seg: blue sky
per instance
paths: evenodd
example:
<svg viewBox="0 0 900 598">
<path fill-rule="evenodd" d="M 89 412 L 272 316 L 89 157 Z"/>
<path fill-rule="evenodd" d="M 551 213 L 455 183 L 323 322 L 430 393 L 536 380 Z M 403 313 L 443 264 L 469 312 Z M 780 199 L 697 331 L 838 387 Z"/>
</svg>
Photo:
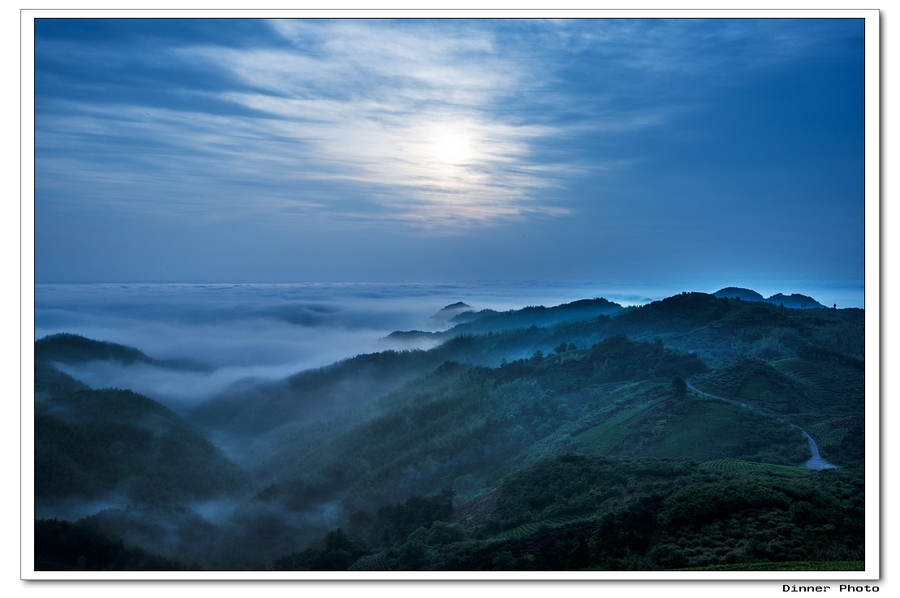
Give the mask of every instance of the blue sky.
<svg viewBox="0 0 900 598">
<path fill-rule="evenodd" d="M 39 20 L 35 22 L 35 277 L 37 282 L 220 282 L 558 280 L 622 284 L 665 283 L 708 292 L 729 284 L 787 293 L 828 285 L 862 286 L 864 265 L 863 20 L 198 20 Z"/>
</svg>

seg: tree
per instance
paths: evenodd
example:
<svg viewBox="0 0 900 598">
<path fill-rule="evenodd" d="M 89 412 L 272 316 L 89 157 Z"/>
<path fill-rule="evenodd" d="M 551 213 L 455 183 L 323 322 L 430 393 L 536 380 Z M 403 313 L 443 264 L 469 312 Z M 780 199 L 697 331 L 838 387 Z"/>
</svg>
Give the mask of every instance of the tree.
<svg viewBox="0 0 900 598">
<path fill-rule="evenodd" d="M 685 381 L 680 377 L 675 376 L 672 381 L 671 386 L 673 391 L 679 399 L 684 399 L 687 392 L 687 385 Z"/>
</svg>

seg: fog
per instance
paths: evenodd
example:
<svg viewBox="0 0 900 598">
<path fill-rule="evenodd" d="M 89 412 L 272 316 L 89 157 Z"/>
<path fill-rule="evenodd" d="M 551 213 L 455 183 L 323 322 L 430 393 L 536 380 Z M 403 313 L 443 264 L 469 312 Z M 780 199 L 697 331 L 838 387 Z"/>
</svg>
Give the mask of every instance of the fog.
<svg viewBox="0 0 900 598">
<path fill-rule="evenodd" d="M 122 493 L 112 493 L 104 497 L 87 500 L 83 498 L 63 498 L 52 500 L 43 500 L 35 502 L 35 519 L 41 519 L 56 518 L 74 521 L 94 514 L 101 511 L 111 509 L 124 509 L 132 502 Z"/>
<path fill-rule="evenodd" d="M 237 365 L 223 365 L 210 371 L 195 371 L 165 367 L 146 363 L 125 364 L 114 361 L 94 361 L 78 364 L 55 364 L 60 370 L 93 388 L 117 388 L 128 389 L 152 398 L 177 410 L 188 409 L 222 393 L 240 381 L 268 381 L 282 379 L 301 371 L 324 366 L 354 355 L 387 350 L 428 349 L 438 344 L 437 340 L 421 339 L 400 342 L 374 338 L 371 331 L 338 330 L 327 333 L 315 330 L 291 346 L 283 346 L 281 355 L 263 350 L 254 353 L 254 344 L 264 342 L 260 339 L 244 343 L 238 338 L 223 338 L 222 343 L 242 347 L 245 355 L 265 362 L 257 364 Z M 217 350 L 212 339 L 205 339 L 213 352 Z M 273 363 L 265 363 L 268 357 Z"/>
<path fill-rule="evenodd" d="M 502 283 L 481 282 L 448 284 L 382 283 L 226 284 L 41 284 L 35 286 L 35 339 L 64 332 L 135 347 L 157 360 L 191 358 L 209 366 L 211 371 L 192 371 L 142 364 L 125 365 L 107 361 L 62 366 L 66 373 L 94 388 L 118 387 L 136 391 L 176 409 L 186 409 L 208 400 L 241 379 L 277 380 L 307 369 L 321 367 L 355 355 L 388 350 L 429 349 L 437 343 L 429 338 L 388 340 L 384 337 L 396 330 L 436 330 L 452 326 L 452 322 L 431 317 L 444 307 L 462 300 L 474 310 L 491 309 L 500 311 L 532 305 L 555 305 L 575 300 L 601 296 L 624 305 L 639 305 L 686 290 L 714 291 L 718 288 L 698 289 L 655 285 L 573 284 L 538 282 Z M 775 289 L 794 293 L 798 289 Z M 763 293 L 773 289 L 757 288 Z"/>
<path fill-rule="evenodd" d="M 63 332 L 134 347 L 157 360 L 190 358 L 212 367 L 208 372 L 182 370 L 145 364 L 126 365 L 112 362 L 93 362 L 62 366 L 63 371 L 94 388 L 114 387 L 131 389 L 177 408 L 190 407 L 216 395 L 238 380 L 251 378 L 274 380 L 361 354 L 387 350 L 428 349 L 436 344 L 431 339 L 388 340 L 384 337 L 396 330 L 436 330 L 453 325 L 431 317 L 445 306 L 462 300 L 474 309 L 508 310 L 530 305 L 552 305 L 598 295 L 596 288 L 530 283 L 516 285 L 474 284 L 396 284 L 201 285 L 163 284 L 36 285 L 35 292 L 35 339 Z"/>
<path fill-rule="evenodd" d="M 461 301 L 475 309 L 510 310 L 532 305 L 550 306 L 598 296 L 626 305 L 642 304 L 686 290 L 657 287 L 605 288 L 601 285 L 505 284 L 480 283 L 463 285 L 391 284 L 201 285 L 37 285 L 35 289 L 35 339 L 60 332 L 135 347 L 157 362 L 94 361 L 58 364 L 58 368 L 92 388 L 126 388 L 156 400 L 180 413 L 245 475 L 220 494 L 194 494 L 171 506 L 134 504 L 122 485 L 84 499 L 44 498 L 36 507 L 35 518 L 83 519 L 114 537 L 191 563 L 226 568 L 262 568 L 348 520 L 353 510 L 363 507 L 373 513 L 378 504 L 355 498 L 344 505 L 334 493 L 327 470 L 320 470 L 337 451 L 332 441 L 354 426 L 379 414 L 381 396 L 438 365 L 430 362 L 390 371 L 390 356 L 374 356 L 352 364 L 285 380 L 290 376 L 364 353 L 434 347 L 438 340 L 413 337 L 402 342 L 385 338 L 394 330 L 437 330 L 454 325 L 449 319 L 434 316 L 444 307 Z M 257 492 L 286 480 L 311 493 L 296 504 L 258 497 Z M 409 484 L 378 495 L 385 504 L 417 492 L 413 475 Z M 192 368 L 162 361 L 187 358 L 208 366 Z M 371 363 L 387 363 L 387 369 L 370 368 Z"/>
<path fill-rule="evenodd" d="M 339 285 L 327 292 L 317 285 L 37 285 L 36 290 L 35 339 L 57 332 L 68 332 L 136 347 L 157 359 L 191 357 L 214 367 L 294 364 L 299 367 L 313 367 L 362 352 L 380 349 L 376 340 L 393 330 L 422 323 L 442 304 L 403 294 L 398 296 Z"/>
</svg>

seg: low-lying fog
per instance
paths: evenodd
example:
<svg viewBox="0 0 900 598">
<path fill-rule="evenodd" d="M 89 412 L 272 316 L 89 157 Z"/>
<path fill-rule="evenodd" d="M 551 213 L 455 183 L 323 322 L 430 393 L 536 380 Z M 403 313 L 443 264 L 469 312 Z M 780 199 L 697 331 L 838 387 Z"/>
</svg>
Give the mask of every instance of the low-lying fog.
<svg viewBox="0 0 900 598">
<path fill-rule="evenodd" d="M 288 480 L 313 451 L 328 451 L 320 440 L 366 416 L 365 404 L 393 382 L 345 379 L 336 396 L 323 392 L 325 407 L 315 403 L 280 401 L 277 394 L 254 393 L 255 382 L 241 386 L 241 400 L 272 400 L 250 416 L 250 424 L 240 426 L 244 411 L 227 412 L 228 398 L 191 410 L 241 379 L 275 380 L 363 353 L 395 349 L 428 348 L 435 342 L 427 339 L 401 344 L 384 338 L 394 330 L 440 330 L 453 324 L 433 316 L 444 307 L 462 301 L 476 310 L 488 308 L 500 311 L 534 305 L 552 306 L 584 298 L 602 297 L 629 306 L 676 294 L 686 289 L 651 287 L 616 291 L 599 285 L 572 286 L 543 284 L 481 284 L 462 285 L 384 284 L 209 285 L 151 284 L 37 285 L 35 289 L 35 339 L 61 332 L 134 347 L 156 360 L 188 358 L 208 367 L 170 367 L 164 364 L 98 362 L 60 365 L 63 370 L 94 388 L 116 387 L 132 390 L 195 416 L 204 409 L 227 416 L 204 429 L 204 433 L 248 476 L 222 495 L 203 500 L 186 500 L 175 506 L 132 505 L 125 482 L 114 491 L 100 490 L 91 498 L 43 496 L 35 505 L 35 518 L 57 518 L 73 521 L 85 518 L 128 543 L 191 563 L 228 569 L 269 567 L 276 558 L 304 546 L 350 518 L 341 502 L 328 495 L 311 497 L 302 504 L 287 506 L 278 500 L 255 500 L 256 493 L 281 477 Z M 320 412 L 346 414 L 346 419 L 320 426 Z M 270 422 L 262 414 L 277 413 Z M 331 456 L 324 452 L 322 464 Z"/>
<path fill-rule="evenodd" d="M 376 283 L 224 284 L 39 284 L 35 286 L 35 340 L 50 334 L 65 332 L 135 347 L 156 360 L 190 358 L 211 367 L 209 371 L 178 370 L 143 364 L 129 366 L 97 362 L 63 367 L 67 373 L 95 388 L 114 387 L 130 389 L 176 407 L 189 407 L 212 397 L 236 381 L 248 378 L 279 379 L 306 369 L 324 366 L 359 354 L 394 349 L 431 348 L 433 340 L 388 341 L 384 337 L 396 330 L 440 330 L 450 323 L 430 318 L 443 307 L 461 301 L 478 310 L 489 308 L 500 311 L 532 305 L 550 306 L 585 298 L 602 297 L 626 305 L 642 304 L 687 290 L 717 291 L 653 285 L 623 287 L 606 284 L 572 284 L 537 282 L 512 283 L 481 283 L 447 284 Z"/>
<path fill-rule="evenodd" d="M 587 297 L 601 296 L 597 289 L 540 283 L 511 285 L 481 284 L 358 284 L 209 285 L 205 284 L 52 284 L 35 286 L 35 340 L 61 331 L 135 347 L 156 360 L 190 358 L 212 367 L 211 371 L 180 370 L 144 364 L 124 365 L 107 361 L 64 366 L 66 372 L 94 388 L 113 387 L 130 389 L 177 407 L 188 407 L 210 398 L 237 380 L 248 378 L 279 379 L 306 369 L 320 367 L 359 354 L 394 349 L 430 348 L 435 343 L 425 338 L 401 343 L 384 339 L 395 330 L 441 330 L 449 325 L 431 317 L 446 305 L 462 301 L 476 309 L 505 310 L 540 304 L 549 306 Z M 645 302 L 651 298 L 633 294 L 617 299 L 625 303 Z"/>
</svg>

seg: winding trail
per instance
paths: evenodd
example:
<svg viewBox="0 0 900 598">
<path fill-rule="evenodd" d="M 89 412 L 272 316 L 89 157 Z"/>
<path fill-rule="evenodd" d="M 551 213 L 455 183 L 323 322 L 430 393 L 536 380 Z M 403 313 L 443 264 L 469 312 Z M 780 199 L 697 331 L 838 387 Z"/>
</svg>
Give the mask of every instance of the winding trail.
<svg viewBox="0 0 900 598">
<path fill-rule="evenodd" d="M 798 429 L 807 440 L 809 444 L 812 457 L 804 464 L 809 469 L 813 470 L 834 469 L 838 467 L 827 462 L 821 458 L 817 445 L 813 438 L 803 429 L 796 425 L 779 418 L 779 421 L 787 423 L 792 427 Z M 744 408 L 756 410 L 756 408 L 739 401 L 718 396 L 705 392 L 695 387 L 692 383 L 692 376 L 685 381 L 688 389 L 702 396 L 717 400 L 739 405 Z"/>
<path fill-rule="evenodd" d="M 806 462 L 805 466 L 809 469 L 818 470 L 838 468 L 838 467 L 823 460 L 820 456 L 817 445 L 811 436 L 804 430 L 798 426 L 791 424 L 793 427 L 797 428 L 808 441 L 809 443 L 812 454 L 812 458 Z"/>
</svg>

